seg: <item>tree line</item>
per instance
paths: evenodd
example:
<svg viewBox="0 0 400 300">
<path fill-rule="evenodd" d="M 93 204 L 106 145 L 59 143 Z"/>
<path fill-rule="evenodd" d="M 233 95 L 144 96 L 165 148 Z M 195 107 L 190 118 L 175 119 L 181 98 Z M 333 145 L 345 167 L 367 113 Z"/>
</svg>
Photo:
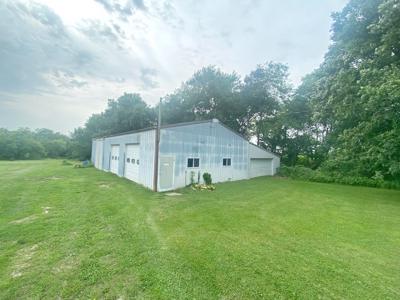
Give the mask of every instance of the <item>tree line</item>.
<svg viewBox="0 0 400 300">
<path fill-rule="evenodd" d="M 274 62 L 268 62 L 259 65 L 242 79 L 236 72 L 227 73 L 215 66 L 205 67 L 195 73 L 177 89 L 164 97 L 161 105 L 163 124 L 215 118 L 254 141 L 259 145 L 281 155 L 283 164 L 290 166 L 298 165 L 348 176 L 377 177 L 391 180 L 400 178 L 400 5 L 398 0 L 351 0 L 342 11 L 334 14 L 331 32 L 331 44 L 322 64 L 310 74 L 304 77 L 301 84 L 294 89 L 288 81 L 289 71 L 286 65 Z M 125 94 L 115 100 L 109 100 L 106 110 L 99 114 L 93 114 L 82 127 L 75 129 L 67 143 L 66 155 L 82 159 L 90 157 L 91 139 L 100 136 L 147 127 L 155 125 L 158 106 L 150 107 L 144 102 L 139 94 Z"/>
<path fill-rule="evenodd" d="M 70 138 L 64 135 L 48 129 L 38 129 L 34 131 L 27 128 L 23 128 L 16 130 L 9 130 L 0 128 L 0 160 L 17 160 L 30 159 L 57 158 L 70 156 L 71 142 Z"/>
</svg>

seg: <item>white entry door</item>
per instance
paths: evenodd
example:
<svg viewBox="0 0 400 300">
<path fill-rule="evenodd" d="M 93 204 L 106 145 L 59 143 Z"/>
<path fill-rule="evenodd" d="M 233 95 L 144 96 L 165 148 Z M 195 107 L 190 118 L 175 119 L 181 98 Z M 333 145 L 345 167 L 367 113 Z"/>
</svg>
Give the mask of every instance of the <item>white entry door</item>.
<svg viewBox="0 0 400 300">
<path fill-rule="evenodd" d="M 133 181 L 138 182 L 139 182 L 139 175 L 140 153 L 140 149 L 139 145 L 134 144 L 136 145 L 127 145 L 126 147 L 125 164 L 125 177 Z"/>
<path fill-rule="evenodd" d="M 174 184 L 174 159 L 173 157 L 169 157 L 161 156 L 159 160 L 159 186 L 161 191 L 172 189 Z"/>
<path fill-rule="evenodd" d="M 120 159 L 119 154 L 119 145 L 112 145 L 111 148 L 110 169 L 110 171 L 113 173 L 118 175 L 119 159 Z"/>
</svg>

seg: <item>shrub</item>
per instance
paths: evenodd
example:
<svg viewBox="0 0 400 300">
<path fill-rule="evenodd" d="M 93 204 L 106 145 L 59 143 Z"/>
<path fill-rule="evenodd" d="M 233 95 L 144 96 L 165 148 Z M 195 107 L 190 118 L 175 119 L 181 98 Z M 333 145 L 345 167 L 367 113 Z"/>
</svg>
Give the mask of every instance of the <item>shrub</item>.
<svg viewBox="0 0 400 300">
<path fill-rule="evenodd" d="M 67 160 L 63 160 L 62 162 L 62 166 L 63 165 L 69 166 L 74 164 L 73 163 Z"/>
<path fill-rule="evenodd" d="M 314 170 L 301 166 L 289 167 L 285 166 L 281 166 L 279 170 L 278 175 L 295 179 L 315 182 L 344 184 L 348 185 L 361 186 L 375 187 L 395 189 L 400 189 L 400 182 L 394 181 L 384 181 L 380 173 L 378 171 L 372 178 L 352 176 L 344 176 L 339 173 L 329 172 L 318 170 Z"/>
<path fill-rule="evenodd" d="M 206 185 L 211 185 L 212 183 L 212 181 L 211 174 L 206 172 L 206 173 L 203 174 L 203 179 Z"/>
</svg>

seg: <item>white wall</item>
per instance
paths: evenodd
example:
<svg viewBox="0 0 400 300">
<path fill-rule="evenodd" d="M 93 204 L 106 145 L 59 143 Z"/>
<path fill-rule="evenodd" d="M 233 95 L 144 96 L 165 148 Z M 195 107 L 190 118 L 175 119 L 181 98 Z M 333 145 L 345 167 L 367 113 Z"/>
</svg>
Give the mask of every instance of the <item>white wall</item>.
<svg viewBox="0 0 400 300">
<path fill-rule="evenodd" d="M 233 181 L 250 178 L 249 167 L 251 158 L 270 159 L 272 164 L 271 168 L 272 172 L 264 175 L 274 175 L 280 164 L 280 158 L 272 153 L 251 144 L 242 137 L 215 120 L 211 121 L 161 128 L 160 150 L 159 155 L 173 157 L 174 163 L 173 179 L 174 183 L 171 189 L 179 188 L 190 184 L 191 171 L 195 172 L 195 182 L 199 176 L 202 183 L 203 181 L 202 175 L 206 172 L 211 174 L 213 182 Z M 110 167 L 110 153 L 112 145 L 119 145 L 120 155 L 118 170 L 118 176 L 124 176 L 125 157 L 126 144 L 140 144 L 139 183 L 151 189 L 153 188 L 155 137 L 156 130 L 150 130 L 108 137 L 92 141 L 92 160 L 96 167 L 108 171 Z M 187 158 L 200 158 L 200 164 L 199 168 L 187 168 Z M 231 158 L 231 166 L 223 166 L 223 158 Z M 102 160 L 100 164 L 95 157 L 102 151 Z"/>
<path fill-rule="evenodd" d="M 117 175 L 124 176 L 124 171 L 126 156 L 126 144 L 139 144 L 140 146 L 139 183 L 151 189 L 153 188 L 154 163 L 155 139 L 155 130 L 149 130 L 140 132 L 114 136 L 110 137 L 105 137 L 103 142 L 102 165 L 102 169 L 99 163 L 96 167 L 103 170 L 108 171 L 110 170 L 110 165 L 111 145 L 119 145 L 119 163 Z M 92 146 L 94 150 L 92 148 L 92 161 L 95 162 L 96 148 L 98 149 L 98 144 L 96 140 L 93 140 Z"/>
<path fill-rule="evenodd" d="M 272 174 L 265 174 L 268 175 L 275 175 L 277 171 L 277 170 L 280 166 L 280 157 L 253 144 L 249 143 L 249 159 L 272 159 Z"/>
<path fill-rule="evenodd" d="M 206 172 L 211 174 L 213 182 L 222 182 L 232 180 L 248 179 L 248 142 L 240 136 L 223 126 L 218 121 L 209 122 L 166 128 L 161 129 L 160 156 L 170 156 L 175 158 L 174 175 L 174 184 L 172 189 L 183 187 L 190 184 L 190 177 L 191 171 L 195 172 L 195 179 L 197 180 L 199 173 L 201 183 L 203 180 L 202 175 Z M 196 158 L 200 158 L 200 164 L 199 168 L 187 168 L 187 158 Z M 231 158 L 231 166 L 223 166 L 222 163 L 223 158 Z"/>
</svg>

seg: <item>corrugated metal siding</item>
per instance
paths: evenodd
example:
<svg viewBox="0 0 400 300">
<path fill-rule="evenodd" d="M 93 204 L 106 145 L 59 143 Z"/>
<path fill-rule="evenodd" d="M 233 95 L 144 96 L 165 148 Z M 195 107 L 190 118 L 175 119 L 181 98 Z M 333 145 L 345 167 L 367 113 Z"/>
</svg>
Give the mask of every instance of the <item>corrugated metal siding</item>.
<svg viewBox="0 0 400 300">
<path fill-rule="evenodd" d="M 94 165 L 95 164 L 96 154 L 96 150 L 97 140 L 93 139 L 92 142 L 91 157 L 91 161 Z"/>
<path fill-rule="evenodd" d="M 196 124 L 166 128 L 161 129 L 160 156 L 173 156 L 175 159 L 175 168 L 174 172 L 175 178 L 173 188 L 177 188 L 182 187 L 190 183 L 190 173 L 194 170 L 196 181 L 199 175 L 202 182 L 202 174 L 206 172 L 211 174 L 213 182 L 221 182 L 231 180 L 238 180 L 248 178 L 248 142 L 238 135 L 229 130 L 217 122 Z M 192 157 L 201 159 L 199 168 L 187 168 L 187 159 Z M 229 168 L 222 165 L 223 158 L 231 158 L 232 164 Z"/>
<path fill-rule="evenodd" d="M 174 162 L 173 173 L 173 185 L 171 189 L 183 187 L 190 183 L 191 171 L 195 172 L 195 182 L 199 177 L 203 181 L 202 175 L 206 172 L 210 173 L 214 182 L 245 179 L 249 178 L 249 171 L 250 159 L 271 159 L 272 163 L 273 175 L 280 164 L 280 157 L 251 144 L 242 137 L 228 129 L 217 121 L 210 121 L 198 123 L 169 126 L 161 129 L 160 152 L 160 157 L 172 157 Z M 153 188 L 154 155 L 155 145 L 155 129 L 150 130 L 131 133 L 99 139 L 103 147 L 102 156 L 102 169 L 109 171 L 110 167 L 111 145 L 119 145 L 119 159 L 118 175 L 123 177 L 126 157 L 126 144 L 140 144 L 139 183 L 151 189 Z M 187 158 L 200 158 L 200 164 L 199 168 L 187 168 Z M 93 139 L 92 146 L 92 161 L 95 162 L 96 152 L 101 144 Z M 231 158 L 231 166 L 223 166 L 223 158 Z"/>
<path fill-rule="evenodd" d="M 141 137 L 140 150 L 140 160 L 139 169 L 140 183 L 147 187 L 151 189 L 153 188 L 154 163 L 155 143 L 155 130 L 150 130 L 152 131 L 148 131 L 140 133 Z"/>
<path fill-rule="evenodd" d="M 277 170 L 280 166 L 280 158 L 276 155 L 272 153 L 262 149 L 252 144 L 249 144 L 249 158 L 252 159 L 261 159 L 265 158 L 272 159 L 272 164 L 273 174 L 267 174 L 270 175 L 275 175 L 277 171 Z"/>
<path fill-rule="evenodd" d="M 101 164 L 103 157 L 103 139 L 93 139 L 92 142 L 91 161 L 96 168 L 98 168 L 102 169 L 102 165 Z"/>
<path fill-rule="evenodd" d="M 130 134 L 104 138 L 103 147 L 103 170 L 110 171 L 110 165 L 111 145 L 119 145 L 119 157 L 118 176 L 124 176 L 125 160 L 126 156 L 125 153 L 127 144 L 139 144 L 140 146 L 139 183 L 149 188 L 153 187 L 154 158 L 155 136 L 155 130 L 151 130 L 142 132 Z M 96 145 L 94 141 L 92 144 L 92 160 L 95 158 Z"/>
</svg>

